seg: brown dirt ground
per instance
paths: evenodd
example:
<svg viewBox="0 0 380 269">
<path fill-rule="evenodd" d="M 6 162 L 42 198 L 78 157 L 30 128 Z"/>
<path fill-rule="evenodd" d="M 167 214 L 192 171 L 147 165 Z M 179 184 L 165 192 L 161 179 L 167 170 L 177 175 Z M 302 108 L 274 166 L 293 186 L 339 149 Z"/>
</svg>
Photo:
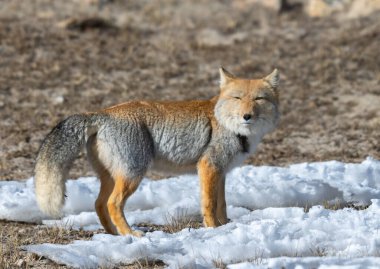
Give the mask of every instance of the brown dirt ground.
<svg viewBox="0 0 380 269">
<path fill-rule="evenodd" d="M 42 140 L 54 125 L 71 114 L 97 110 L 120 102 L 137 99 L 171 100 L 208 98 L 218 94 L 218 67 L 223 65 L 239 76 L 258 77 L 268 74 L 275 66 L 281 71 L 281 105 L 282 119 L 278 130 L 267 136 L 256 154 L 249 162 L 258 165 L 266 164 L 279 165 L 305 161 L 336 160 L 359 162 L 369 155 L 380 159 L 380 117 L 379 113 L 380 95 L 380 13 L 356 20 L 344 21 L 335 18 L 311 19 L 295 8 L 279 15 L 239 1 L 159 1 L 112 1 L 101 9 L 90 1 L 57 1 L 47 0 L 25 1 L 6 1 L 2 0 L 0 13 L 0 180 L 23 179 L 32 176 L 35 156 Z M 93 174 L 82 153 L 72 170 L 71 177 Z"/>
<path fill-rule="evenodd" d="M 71 114 L 96 110 L 125 101 L 139 99 L 165 100 L 202 99 L 218 95 L 218 66 L 224 66 L 236 75 L 248 77 L 258 77 L 268 74 L 275 66 L 281 71 L 281 122 L 279 128 L 265 138 L 256 155 L 248 161 L 253 164 L 287 165 L 291 163 L 307 161 L 337 160 L 360 163 L 367 155 L 380 159 L 380 13 L 356 20 L 345 20 L 332 17 L 321 19 L 307 18 L 297 6 L 279 14 L 240 1 L 177 1 L 173 0 L 155 1 L 112 1 L 100 8 L 90 0 L 55 1 L 51 0 L 0 0 L 0 180 L 24 179 L 32 176 L 35 156 L 42 140 L 54 125 Z M 51 268 L 51 263 L 21 253 L 17 246 L 24 244 L 61 240 L 86 239 L 92 234 L 78 232 L 53 230 L 47 231 L 37 225 L 0 222 L 1 249 L 6 249 L 8 261 L 0 261 L 0 265 L 42 268 Z M 82 153 L 70 173 L 71 178 L 93 174 Z"/>
</svg>

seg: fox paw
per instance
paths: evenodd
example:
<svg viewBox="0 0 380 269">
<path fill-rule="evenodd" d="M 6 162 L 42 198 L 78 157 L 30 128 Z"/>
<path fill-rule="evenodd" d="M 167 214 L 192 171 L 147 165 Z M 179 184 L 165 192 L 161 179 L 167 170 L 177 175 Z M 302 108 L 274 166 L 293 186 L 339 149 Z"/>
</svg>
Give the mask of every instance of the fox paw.
<svg viewBox="0 0 380 269">
<path fill-rule="evenodd" d="M 135 230 L 131 232 L 131 235 L 136 237 L 140 237 L 144 236 L 145 233 L 143 231 Z"/>
</svg>

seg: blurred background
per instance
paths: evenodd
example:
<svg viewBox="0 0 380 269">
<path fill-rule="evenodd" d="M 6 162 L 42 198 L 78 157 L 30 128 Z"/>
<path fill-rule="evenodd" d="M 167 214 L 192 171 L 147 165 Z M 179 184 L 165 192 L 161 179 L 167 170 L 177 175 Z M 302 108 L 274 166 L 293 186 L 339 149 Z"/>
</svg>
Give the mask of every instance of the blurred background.
<svg viewBox="0 0 380 269">
<path fill-rule="evenodd" d="M 32 177 L 35 157 L 42 140 L 59 121 L 72 114 L 98 110 L 114 104 L 136 99 L 165 100 L 206 99 L 218 94 L 218 67 L 223 66 L 236 75 L 241 77 L 258 78 L 268 74 L 277 66 L 281 74 L 281 123 L 276 131 L 265 137 L 256 154 L 247 162 L 256 165 L 286 165 L 297 162 L 329 160 L 360 162 L 368 156 L 380 158 L 380 0 L 260 0 L 212 1 L 204 0 L 190 1 L 168 0 L 160 1 L 138 0 L 132 1 L 112 0 L 68 0 L 64 1 L 42 0 L 0 0 L 0 180 L 23 179 Z M 71 172 L 70 178 L 93 174 L 83 152 Z"/>
</svg>

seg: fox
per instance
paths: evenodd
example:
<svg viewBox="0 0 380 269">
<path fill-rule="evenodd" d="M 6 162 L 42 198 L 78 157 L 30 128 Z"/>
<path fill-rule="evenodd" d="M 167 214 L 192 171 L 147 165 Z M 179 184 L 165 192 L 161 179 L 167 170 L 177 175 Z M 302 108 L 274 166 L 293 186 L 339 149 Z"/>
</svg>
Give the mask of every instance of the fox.
<svg viewBox="0 0 380 269">
<path fill-rule="evenodd" d="M 56 125 L 43 141 L 38 153 L 35 166 L 35 192 L 38 206 L 46 215 L 56 218 L 60 217 L 65 198 L 65 181 L 72 164 L 82 148 L 86 148 L 88 160 L 100 181 L 100 191 L 95 203 L 95 210 L 106 233 L 120 235 L 142 236 L 143 232 L 131 228 L 126 220 L 123 209 L 128 198 L 135 192 L 147 171 L 161 171 L 177 173 L 197 172 L 200 182 L 200 201 L 204 227 L 216 227 L 227 223 L 225 191 L 226 173 L 233 168 L 241 165 L 255 151 L 263 136 L 274 130 L 279 120 L 279 73 L 276 68 L 267 76 L 257 79 L 239 78 L 222 67 L 219 70 L 220 79 L 218 95 L 208 100 L 166 101 L 130 101 L 94 112 L 87 112 L 70 116 Z"/>
</svg>

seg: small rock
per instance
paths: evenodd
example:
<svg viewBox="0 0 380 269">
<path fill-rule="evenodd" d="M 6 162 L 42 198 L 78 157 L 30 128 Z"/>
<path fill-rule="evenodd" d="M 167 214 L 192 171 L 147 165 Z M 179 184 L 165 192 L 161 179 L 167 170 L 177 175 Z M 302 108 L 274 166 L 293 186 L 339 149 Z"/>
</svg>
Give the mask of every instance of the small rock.
<svg viewBox="0 0 380 269">
<path fill-rule="evenodd" d="M 209 47 L 228 46 L 232 45 L 236 42 L 245 40 L 247 36 L 247 34 L 243 32 L 239 32 L 231 35 L 224 35 L 214 29 L 203 29 L 198 35 L 196 39 L 197 43 L 200 47 Z"/>
<path fill-rule="evenodd" d="M 304 12 L 311 17 L 322 17 L 329 16 L 333 14 L 338 13 L 340 17 L 349 19 L 361 17 L 366 16 L 376 11 L 380 10 L 380 0 L 325 0 L 309 0 L 306 2 Z"/>
<path fill-rule="evenodd" d="M 20 268 L 25 266 L 26 264 L 26 263 L 23 259 L 19 259 L 16 263 L 16 266 Z"/>
<path fill-rule="evenodd" d="M 305 13 L 311 17 L 323 17 L 331 15 L 334 12 L 338 11 L 343 10 L 345 2 L 347 1 L 342 0 L 332 1 L 320 0 L 309 0 L 305 5 L 305 10 L 304 8 Z"/>
<path fill-rule="evenodd" d="M 246 8 L 247 5 L 258 4 L 264 7 L 277 12 L 280 12 L 283 7 L 284 1 L 282 0 L 240 0 L 235 2 L 234 1 L 234 5 L 240 8 Z"/>
<path fill-rule="evenodd" d="M 64 101 L 64 97 L 60 95 L 58 96 L 54 96 L 52 99 L 52 103 L 56 105 L 58 104 L 62 104 Z"/>
<path fill-rule="evenodd" d="M 53 18 L 55 14 L 53 13 L 55 12 L 49 11 L 41 11 L 37 12 L 36 16 L 38 17 L 36 18 L 43 19 L 49 19 Z"/>
<path fill-rule="evenodd" d="M 351 5 L 348 13 L 347 14 L 347 18 L 351 19 L 361 17 L 367 16 L 372 13 L 376 11 L 380 10 L 380 0 L 355 0 Z"/>
<path fill-rule="evenodd" d="M 65 28 L 69 30 L 76 30 L 82 32 L 90 30 L 98 29 L 99 30 L 117 30 L 118 28 L 109 20 L 105 18 L 99 17 L 89 17 L 85 18 L 71 18 L 61 21 L 57 23 L 57 27 L 61 28 Z"/>
</svg>

